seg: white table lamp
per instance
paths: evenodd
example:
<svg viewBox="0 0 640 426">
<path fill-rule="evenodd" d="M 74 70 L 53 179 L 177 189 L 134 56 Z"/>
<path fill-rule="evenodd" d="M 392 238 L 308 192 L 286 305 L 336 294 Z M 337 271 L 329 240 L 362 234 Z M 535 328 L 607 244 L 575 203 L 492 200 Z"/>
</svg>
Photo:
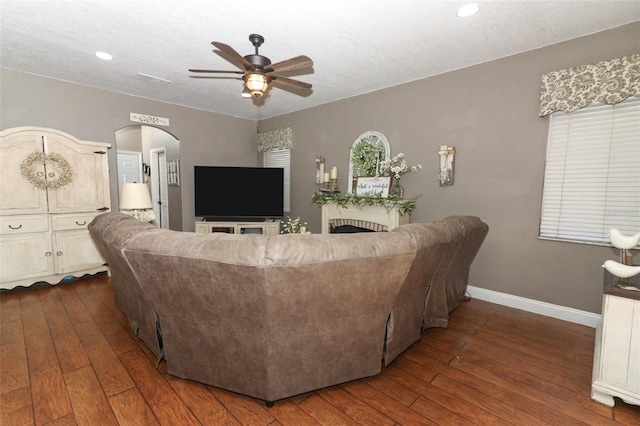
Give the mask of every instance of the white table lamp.
<svg viewBox="0 0 640 426">
<path fill-rule="evenodd" d="M 142 217 L 146 210 L 153 208 L 152 203 L 148 187 L 148 185 L 144 183 L 124 183 L 120 195 L 120 208 L 123 212 L 131 215 L 137 219 L 142 220 L 148 219 Z"/>
</svg>

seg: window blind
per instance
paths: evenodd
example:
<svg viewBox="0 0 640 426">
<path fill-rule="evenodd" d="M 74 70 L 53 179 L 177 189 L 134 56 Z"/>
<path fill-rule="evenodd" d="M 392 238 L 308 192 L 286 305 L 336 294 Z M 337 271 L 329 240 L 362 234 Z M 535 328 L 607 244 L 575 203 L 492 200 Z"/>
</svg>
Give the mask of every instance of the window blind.
<svg viewBox="0 0 640 426">
<path fill-rule="evenodd" d="M 614 105 L 597 104 L 569 113 L 557 112 L 551 115 L 547 152 L 540 227 L 540 238 L 610 245 L 608 230 L 614 227 L 629 236 L 640 231 L 640 98 L 632 98 L 624 102 Z"/>
<path fill-rule="evenodd" d="M 286 212 L 290 212 L 290 149 L 271 149 L 263 152 L 263 166 L 265 167 L 284 168 L 283 209 Z"/>
</svg>

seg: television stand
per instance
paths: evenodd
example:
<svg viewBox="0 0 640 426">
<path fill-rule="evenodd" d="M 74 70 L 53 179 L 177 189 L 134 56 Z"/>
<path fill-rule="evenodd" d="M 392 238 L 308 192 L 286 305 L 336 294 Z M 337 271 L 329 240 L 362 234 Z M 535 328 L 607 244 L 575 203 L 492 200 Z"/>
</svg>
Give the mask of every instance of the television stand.
<svg viewBox="0 0 640 426">
<path fill-rule="evenodd" d="M 272 219 L 260 221 L 245 221 L 241 222 L 227 221 L 199 221 L 195 222 L 195 233 L 205 233 L 220 232 L 234 234 L 262 234 L 271 237 L 280 233 L 280 221 Z"/>
</svg>

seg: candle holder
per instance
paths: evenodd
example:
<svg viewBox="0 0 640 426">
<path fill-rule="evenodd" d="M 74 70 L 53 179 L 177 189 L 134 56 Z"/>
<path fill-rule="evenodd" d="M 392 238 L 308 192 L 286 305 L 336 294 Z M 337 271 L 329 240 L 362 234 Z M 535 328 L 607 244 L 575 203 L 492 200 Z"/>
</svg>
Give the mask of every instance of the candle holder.
<svg viewBox="0 0 640 426">
<path fill-rule="evenodd" d="M 324 181 L 320 189 L 321 192 L 330 193 L 338 193 L 339 191 L 338 183 L 338 179 L 331 179 L 328 181 Z"/>
</svg>

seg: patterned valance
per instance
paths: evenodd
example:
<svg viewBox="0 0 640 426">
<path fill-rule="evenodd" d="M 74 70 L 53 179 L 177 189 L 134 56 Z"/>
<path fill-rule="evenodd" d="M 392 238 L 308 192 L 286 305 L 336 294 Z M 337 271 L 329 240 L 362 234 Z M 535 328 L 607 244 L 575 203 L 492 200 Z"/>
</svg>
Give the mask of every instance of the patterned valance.
<svg viewBox="0 0 640 426">
<path fill-rule="evenodd" d="M 548 73 L 542 76 L 541 102 L 539 116 L 545 116 L 557 111 L 569 112 L 582 108 L 595 102 L 600 102 L 608 104 L 616 104 L 630 97 L 640 96 L 640 54 L 633 54 L 628 56 Z"/>
<path fill-rule="evenodd" d="M 258 151 L 263 152 L 275 149 L 292 149 L 292 129 L 289 127 L 261 133 L 258 133 L 257 141 L 258 145 Z"/>
</svg>

